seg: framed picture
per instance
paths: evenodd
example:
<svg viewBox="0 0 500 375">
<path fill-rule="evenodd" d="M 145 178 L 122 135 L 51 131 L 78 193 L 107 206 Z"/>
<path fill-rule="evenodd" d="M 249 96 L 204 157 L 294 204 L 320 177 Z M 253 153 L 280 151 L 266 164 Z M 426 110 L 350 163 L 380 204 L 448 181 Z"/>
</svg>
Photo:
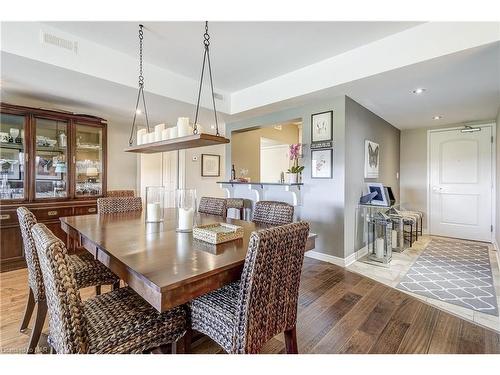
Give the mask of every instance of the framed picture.
<svg viewBox="0 0 500 375">
<path fill-rule="evenodd" d="M 333 111 L 324 112 L 311 115 L 311 137 L 312 143 L 318 142 L 333 141 Z"/>
<path fill-rule="evenodd" d="M 202 154 L 201 159 L 201 177 L 220 177 L 220 155 Z"/>
<path fill-rule="evenodd" d="M 380 152 L 379 144 L 365 139 L 365 159 L 364 178 L 379 178 L 379 156 Z"/>
<path fill-rule="evenodd" d="M 372 199 L 370 203 L 370 204 L 380 206 L 389 206 L 389 200 L 386 194 L 385 186 L 381 183 L 367 183 L 367 188 L 369 193 L 377 193 Z"/>
<path fill-rule="evenodd" d="M 1 175 L 7 175 L 7 180 L 21 180 L 20 167 L 20 155 L 24 158 L 24 154 L 20 154 L 19 149 L 12 149 L 2 148 L 0 152 L 0 165 Z"/>
<path fill-rule="evenodd" d="M 62 180 L 62 173 L 56 172 L 56 164 L 58 159 L 63 156 L 61 152 L 53 151 L 37 151 L 37 154 L 35 162 L 35 170 L 36 174 L 35 178 L 38 180 Z"/>
<path fill-rule="evenodd" d="M 311 177 L 317 179 L 331 179 L 333 174 L 333 149 L 325 149 L 321 150 L 311 150 Z"/>
</svg>

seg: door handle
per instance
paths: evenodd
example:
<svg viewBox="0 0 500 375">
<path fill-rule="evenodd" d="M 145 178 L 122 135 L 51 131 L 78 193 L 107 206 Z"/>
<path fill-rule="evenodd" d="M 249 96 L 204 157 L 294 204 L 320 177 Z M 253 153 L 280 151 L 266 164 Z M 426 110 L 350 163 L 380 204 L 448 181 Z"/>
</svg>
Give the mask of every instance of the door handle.
<svg viewBox="0 0 500 375">
<path fill-rule="evenodd" d="M 438 193 L 442 192 L 444 188 L 443 187 L 435 186 L 432 188 L 433 192 Z"/>
</svg>

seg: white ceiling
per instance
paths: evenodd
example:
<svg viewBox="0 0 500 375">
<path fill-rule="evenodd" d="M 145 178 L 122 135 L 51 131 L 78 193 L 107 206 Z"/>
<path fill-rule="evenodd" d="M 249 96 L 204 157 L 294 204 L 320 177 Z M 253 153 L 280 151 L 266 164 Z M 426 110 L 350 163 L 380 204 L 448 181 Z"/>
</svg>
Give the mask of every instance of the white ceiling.
<svg viewBox="0 0 500 375">
<path fill-rule="evenodd" d="M 222 122 L 229 122 L 343 95 L 349 96 L 400 129 L 435 126 L 481 120 L 495 119 L 500 103 L 500 41 L 475 48 L 471 48 L 429 60 L 289 99 L 229 116 L 221 114 Z M 119 123 L 129 123 L 132 116 L 136 93 L 135 88 L 2 51 L 1 58 L 1 100 L 26 105 L 41 105 L 98 115 Z M 305 38 L 300 38 L 302 49 L 286 50 L 288 59 L 277 59 L 272 47 L 281 43 L 264 39 L 258 41 L 253 33 L 253 52 L 247 57 L 236 53 L 248 45 L 243 42 L 230 48 L 231 52 L 220 47 L 219 57 L 226 54 L 236 65 L 232 66 L 225 60 L 223 65 L 216 65 L 218 73 L 215 77 L 222 77 L 235 87 L 262 80 L 272 73 L 281 74 L 299 60 L 302 64 L 308 59 L 322 59 L 319 51 L 309 51 Z M 176 116 L 192 116 L 195 106 L 163 96 L 147 93 L 151 122 L 175 123 Z M 201 45 L 194 47 L 185 47 L 185 53 L 179 53 L 177 48 L 155 50 L 158 59 L 165 58 L 192 72 L 197 78 Z M 337 53 L 343 49 L 353 47 L 371 26 L 375 32 L 380 23 L 358 23 L 357 27 L 361 30 L 354 39 L 344 38 L 344 44 L 327 43 L 323 46 Z M 116 34 L 120 34 L 119 29 L 131 26 L 130 36 L 135 36 L 135 23 L 109 23 L 87 23 L 85 29 L 90 34 L 104 32 L 104 28 L 112 29 L 116 25 Z M 172 38 L 177 41 L 190 38 L 199 39 L 198 30 L 201 23 L 177 23 L 177 33 L 183 37 Z M 298 27 L 303 27 L 301 35 L 314 35 L 315 23 L 292 23 Z M 57 23 L 58 27 L 66 27 L 68 32 L 76 33 L 85 23 Z M 235 28 L 235 36 L 242 31 L 238 23 L 214 23 L 214 35 L 218 25 L 222 28 L 231 25 Z M 123 50 L 128 39 L 122 36 L 116 40 L 121 42 L 113 48 Z M 418 97 L 410 92 L 416 87 L 425 87 L 427 91 Z M 213 122 L 210 111 L 203 109 L 202 114 L 209 125 Z M 163 24 L 153 24 L 152 28 L 165 30 L 171 27 L 171 22 Z M 275 55 L 269 61 L 259 62 L 261 49 L 266 56 Z M 292 43 L 289 37 L 278 33 L 276 38 Z M 191 28 L 185 36 L 180 30 L 188 24 Z M 437 121 L 431 119 L 435 115 L 442 115 L 444 119 Z M 292 24 L 272 23 L 281 27 Z M 187 58 L 190 54 L 196 55 L 198 59 Z M 324 27 L 334 23 L 319 23 Z M 242 23 L 255 26 L 261 23 Z M 341 23 L 346 27 L 354 23 Z M 105 35 L 102 40 L 113 39 Z M 231 76 L 240 78 L 233 82 Z M 222 42 L 225 38 L 217 37 Z"/>
<path fill-rule="evenodd" d="M 0 99 L 5 102 L 21 105 L 67 110 L 77 113 L 83 113 L 102 117 L 111 122 L 123 124 L 127 127 L 131 124 L 134 113 L 137 94 L 137 89 L 87 75 L 11 54 L 1 52 L 1 84 Z M 171 125 L 175 124 L 178 117 L 184 116 L 193 118 L 195 109 L 193 105 L 161 96 L 146 92 L 146 97 L 150 124 L 165 123 Z M 214 125 L 213 112 L 200 107 L 200 119 L 203 124 Z M 145 125 L 144 116 L 139 116 L 138 121 L 139 126 Z M 223 123 L 225 118 L 224 113 L 218 113 L 219 121 Z"/>
<path fill-rule="evenodd" d="M 209 22 L 209 30 L 211 37 L 211 56 L 215 85 L 219 89 L 231 92 L 242 89 L 356 48 L 420 24 L 416 22 Z M 144 22 L 145 29 L 144 40 L 144 60 L 193 79 L 199 79 L 202 62 L 204 22 Z M 138 22 L 49 22 L 51 26 L 80 37 L 133 56 L 138 54 Z"/>
</svg>

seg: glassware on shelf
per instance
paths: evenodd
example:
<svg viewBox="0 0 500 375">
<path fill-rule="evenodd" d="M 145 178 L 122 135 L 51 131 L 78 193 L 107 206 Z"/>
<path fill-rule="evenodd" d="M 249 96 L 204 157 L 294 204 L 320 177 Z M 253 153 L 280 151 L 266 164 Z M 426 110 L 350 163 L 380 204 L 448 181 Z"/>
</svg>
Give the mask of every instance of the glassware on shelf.
<svg viewBox="0 0 500 375">
<path fill-rule="evenodd" d="M 37 199 L 52 198 L 63 198 L 68 196 L 67 149 L 64 145 L 59 143 L 58 138 L 62 133 L 67 134 L 68 126 L 68 122 L 41 118 L 35 118 L 35 125 L 36 152 L 35 157 L 35 196 Z"/>
<path fill-rule="evenodd" d="M 177 189 L 176 192 L 177 223 L 176 232 L 192 232 L 193 228 L 195 224 L 195 218 L 197 209 L 196 194 L 196 189 Z"/>
<path fill-rule="evenodd" d="M 164 218 L 164 208 L 165 192 L 165 188 L 161 186 L 151 186 L 146 188 L 146 223 L 158 223 L 163 222 Z"/>
<path fill-rule="evenodd" d="M 77 145 L 75 153 L 75 175 L 77 183 L 76 195 L 102 195 L 103 171 L 103 156 L 102 145 L 103 139 L 102 128 L 86 125 L 76 124 L 76 141 Z"/>
<path fill-rule="evenodd" d="M 15 199 L 18 200 L 25 198 L 24 194 L 25 164 L 24 135 L 25 117 L 20 115 L 14 115 L 2 113 L 0 115 L 0 172 L 1 176 L 0 193 L 0 199 L 5 200 Z"/>
</svg>

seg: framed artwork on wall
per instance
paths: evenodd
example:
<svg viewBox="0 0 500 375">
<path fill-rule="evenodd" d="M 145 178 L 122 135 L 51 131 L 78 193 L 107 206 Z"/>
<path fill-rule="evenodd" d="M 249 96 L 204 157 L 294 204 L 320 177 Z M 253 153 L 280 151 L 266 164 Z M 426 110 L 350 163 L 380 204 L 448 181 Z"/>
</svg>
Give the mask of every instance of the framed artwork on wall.
<svg viewBox="0 0 500 375">
<path fill-rule="evenodd" d="M 320 150 L 311 150 L 311 178 L 318 179 L 331 179 L 333 176 L 333 149 L 324 149 Z"/>
<path fill-rule="evenodd" d="M 364 178 L 379 178 L 379 164 L 380 148 L 378 143 L 373 142 L 369 140 L 365 140 L 365 157 Z"/>
<path fill-rule="evenodd" d="M 311 115 L 311 143 L 333 141 L 333 111 L 327 111 L 325 112 L 317 113 Z"/>
<path fill-rule="evenodd" d="M 206 154 L 201 154 L 201 177 L 220 177 L 220 155 Z"/>
</svg>

